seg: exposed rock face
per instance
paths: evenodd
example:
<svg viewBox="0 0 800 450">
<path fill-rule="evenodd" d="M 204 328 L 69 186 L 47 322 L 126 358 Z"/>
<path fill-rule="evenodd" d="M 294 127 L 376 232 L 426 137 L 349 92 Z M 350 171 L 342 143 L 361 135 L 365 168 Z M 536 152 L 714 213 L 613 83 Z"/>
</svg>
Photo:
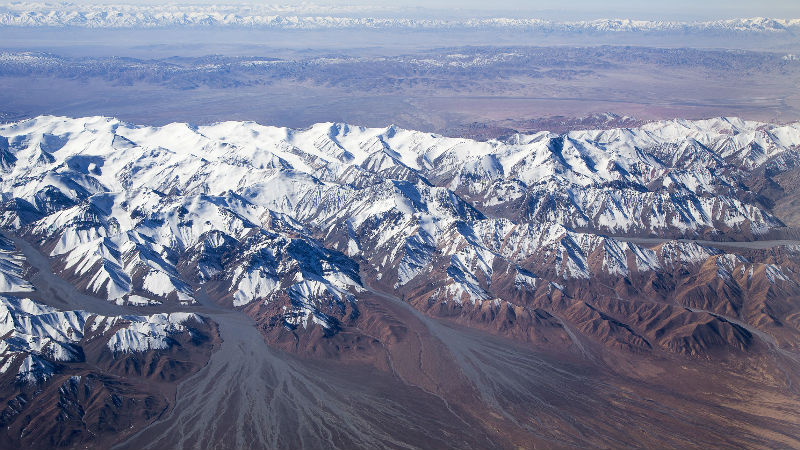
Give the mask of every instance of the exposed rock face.
<svg viewBox="0 0 800 450">
<path fill-rule="evenodd" d="M 129 446 L 235 442 L 239 446 L 399 447 L 434 442 L 461 448 L 509 447 L 530 442 L 546 447 L 585 446 L 722 445 L 796 445 L 797 441 L 776 437 L 798 427 L 800 413 L 768 426 L 769 405 L 750 417 L 721 399 L 703 383 L 686 388 L 682 370 L 727 386 L 725 393 L 774 398 L 792 412 L 800 410 L 794 390 L 800 338 L 800 253 L 787 211 L 799 159 L 800 125 L 774 125 L 730 119 L 653 122 L 637 128 L 520 135 L 501 141 L 475 142 L 394 128 L 371 129 L 322 123 L 301 131 L 231 121 L 206 127 L 173 124 L 158 128 L 140 127 L 105 118 L 39 118 L 2 126 L 2 226 L 33 248 L 20 251 L 10 239 L 0 240 L 0 287 L 17 297 L 0 297 L 7 311 L 2 364 L 4 439 L 16 446 L 100 446 L 130 438 Z M 357 405 L 330 438 L 331 426 L 309 404 L 343 401 L 329 392 L 347 385 Z M 607 407 L 607 415 L 640 428 L 674 414 L 691 418 L 691 426 L 666 422 L 650 436 L 618 432 L 591 411 Z M 358 395 L 353 378 L 386 393 L 406 425 L 392 429 L 373 399 Z M 231 387 L 238 423 L 202 392 L 218 383 Z M 51 271 L 70 284 L 73 308 L 56 308 L 59 297 L 41 279 Z M 449 444 L 434 432 L 431 415 L 450 433 L 467 423 L 475 434 Z M 171 402 L 177 384 L 206 363 L 185 389 L 187 397 Z M 641 398 L 658 398 L 666 410 L 632 413 L 649 408 Z M 230 347 L 208 357 L 218 340 L 217 323 Z M 288 434 L 275 432 L 293 422 L 316 424 Z M 96 312 L 88 308 L 137 311 L 143 314 L 121 315 Z M 709 416 L 723 431 L 708 433 Z M 31 435 L 29 421 L 46 432 Z M 260 381 L 245 379 L 255 369 Z"/>
<path fill-rule="evenodd" d="M 0 380 L 4 408 L 0 414 L 2 429 L 0 440 L 12 448 L 103 447 L 151 422 L 171 404 L 176 382 L 185 378 L 204 364 L 217 337 L 216 325 L 195 314 L 178 313 L 143 316 L 105 316 L 79 311 L 59 311 L 26 298 L 0 297 L 2 313 L 2 330 Z"/>
</svg>

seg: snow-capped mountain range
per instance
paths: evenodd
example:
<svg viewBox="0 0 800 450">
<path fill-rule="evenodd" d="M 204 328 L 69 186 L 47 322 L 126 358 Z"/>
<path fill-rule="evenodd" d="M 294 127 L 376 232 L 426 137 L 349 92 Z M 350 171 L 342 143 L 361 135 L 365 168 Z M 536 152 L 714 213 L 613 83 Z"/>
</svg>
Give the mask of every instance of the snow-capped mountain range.
<svg viewBox="0 0 800 450">
<path fill-rule="evenodd" d="M 347 365 L 324 366 L 324 360 L 354 361 L 353 377 L 383 376 L 457 404 L 497 411 L 496 394 L 552 364 L 509 356 L 526 347 L 558 353 L 558 360 L 579 357 L 582 364 L 608 372 L 609 361 L 651 361 L 674 370 L 675 360 L 693 367 L 718 357 L 777 374 L 792 374 L 800 339 L 800 251 L 793 217 L 783 207 L 785 199 L 796 199 L 800 167 L 800 123 L 772 124 L 729 118 L 657 121 L 630 128 L 523 134 L 483 142 L 398 128 L 370 128 L 323 122 L 300 130 L 248 122 L 226 122 L 205 126 L 174 123 L 159 127 L 141 126 L 106 117 L 41 117 L 0 125 L 0 382 L 5 401 L 0 438 L 17 442 L 102 438 L 114 443 L 149 425 L 220 424 L 215 407 L 256 412 L 231 415 L 249 426 L 282 421 L 258 409 L 285 388 L 288 402 L 273 411 L 320 408 L 322 395 L 350 385 L 335 378 Z M 569 369 L 531 380 L 563 383 L 571 377 Z M 448 390 L 454 378 L 465 378 L 469 395 Z M 168 408 L 177 388 L 189 406 Z M 539 389 L 530 386 L 514 391 L 514 398 Z M 30 426 L 45 427 L 41 436 L 29 433 Z M 207 396 L 215 389 L 233 401 Z M 274 348 L 301 356 L 282 358 Z M 526 417 L 523 407 L 508 417 Z M 44 411 L 31 423 L 30 411 Z M 165 443 L 176 433 L 164 431 Z"/>
<path fill-rule="evenodd" d="M 264 126 L 249 122 L 227 122 L 201 127 L 180 123 L 157 127 L 137 126 L 106 117 L 70 118 L 45 116 L 0 126 L 0 162 L 2 173 L 2 225 L 31 240 L 51 258 L 55 271 L 85 292 L 123 305 L 194 304 L 194 286 L 204 285 L 230 305 L 240 308 L 254 302 L 283 308 L 276 316 L 288 328 L 314 323 L 333 330 L 340 319 L 357 314 L 356 296 L 364 290 L 361 272 L 397 289 L 418 284 L 440 270 L 445 284 L 431 296 L 439 301 L 473 302 L 495 298 L 489 291 L 499 260 L 520 284 L 543 278 L 557 284 L 565 280 L 670 270 L 674 264 L 699 264 L 720 253 L 688 242 L 652 249 L 608 236 L 651 236 L 681 238 L 753 239 L 786 227 L 745 184 L 756 171 L 778 173 L 797 167 L 800 124 L 772 125 L 729 118 L 651 122 L 638 128 L 517 135 L 502 141 L 479 142 L 390 127 L 377 129 L 325 122 L 300 130 Z M 8 247 L 2 272 L 9 291 L 30 289 L 21 276 L 19 259 Z M 789 279 L 778 265 L 769 273 Z"/>
<path fill-rule="evenodd" d="M 184 26 L 226 26 L 289 29 L 473 29 L 489 28 L 510 29 L 543 32 L 648 32 L 709 32 L 784 33 L 800 28 L 800 19 L 747 18 L 689 22 L 638 20 L 615 18 L 578 21 L 555 21 L 532 18 L 510 18 L 438 19 L 406 17 L 407 11 L 391 7 L 325 6 L 306 4 L 292 6 L 270 5 L 151 5 L 123 4 L 112 5 L 94 4 L 12 2 L 0 6 L 0 26 L 29 27 L 144 28 Z"/>
</svg>

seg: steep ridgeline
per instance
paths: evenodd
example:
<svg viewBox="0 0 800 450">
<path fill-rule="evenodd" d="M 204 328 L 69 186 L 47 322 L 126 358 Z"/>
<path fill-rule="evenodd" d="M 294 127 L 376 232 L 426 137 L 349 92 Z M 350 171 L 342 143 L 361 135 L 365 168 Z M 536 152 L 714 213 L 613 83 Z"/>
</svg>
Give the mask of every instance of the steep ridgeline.
<svg viewBox="0 0 800 450">
<path fill-rule="evenodd" d="M 641 351 L 661 350 L 692 355 L 760 347 L 754 328 L 772 334 L 782 347 L 800 343 L 798 247 L 790 245 L 763 250 L 722 247 L 724 251 L 694 242 L 665 240 L 643 245 L 610 236 L 750 241 L 792 235 L 775 206 L 792 194 L 787 185 L 800 166 L 800 124 L 774 125 L 724 118 L 699 121 L 676 120 L 648 123 L 638 128 L 517 135 L 505 141 L 475 142 L 390 127 L 376 130 L 329 123 L 296 130 L 235 121 L 200 127 L 177 123 L 156 128 L 137 126 L 102 117 L 82 118 L 42 117 L 0 126 L 1 224 L 48 254 L 54 271 L 84 293 L 122 305 L 193 306 L 198 284 L 221 304 L 246 310 L 271 340 L 293 346 L 314 342 L 309 336 L 333 336 L 370 319 L 358 302 L 373 289 L 392 291 L 419 310 L 524 340 L 547 341 L 573 330 L 612 347 Z M 2 250 L 3 283 L 28 289 L 12 248 Z"/>
</svg>

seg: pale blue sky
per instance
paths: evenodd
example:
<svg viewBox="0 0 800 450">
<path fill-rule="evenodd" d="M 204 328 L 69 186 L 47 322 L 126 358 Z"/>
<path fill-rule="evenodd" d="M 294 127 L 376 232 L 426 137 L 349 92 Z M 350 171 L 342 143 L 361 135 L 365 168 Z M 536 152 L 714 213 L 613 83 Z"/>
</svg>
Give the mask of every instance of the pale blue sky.
<svg viewBox="0 0 800 450">
<path fill-rule="evenodd" d="M 658 20 L 689 20 L 749 17 L 800 18 L 800 0 L 683 0 L 653 1 L 626 0 L 445 0 L 258 0 L 174 0 L 165 2 L 157 0 L 82 0 L 75 3 L 125 3 L 140 4 L 144 3 L 215 4 L 250 4 L 254 3 L 288 5 L 311 4 L 340 6 L 347 5 L 358 5 L 397 8 L 432 9 L 446 14 L 461 15 L 473 13 L 486 16 L 496 15 L 520 15 L 559 20 L 617 17 Z"/>
<path fill-rule="evenodd" d="M 373 0 L 371 1 L 320 1 L 315 3 L 342 4 L 402 5 L 417 7 L 429 7 L 466 8 L 486 10 L 497 9 L 548 10 L 580 11 L 586 10 L 616 12 L 627 11 L 650 11 L 654 13 L 665 12 L 694 12 L 701 11 L 705 13 L 718 12 L 723 14 L 732 11 L 748 11 L 754 13 L 761 12 L 774 14 L 800 11 L 800 2 L 793 0 L 679 0 L 661 1 L 621 0 L 537 0 L 533 1 L 527 0 Z M 290 0 L 280 3 L 302 3 L 302 1 Z"/>
<path fill-rule="evenodd" d="M 553 17 L 566 19 L 573 18 L 626 17 L 648 19 L 670 19 L 681 20 L 749 17 L 800 18 L 800 0 L 678 0 L 660 1 L 614 0 L 597 1 L 587 0 L 539 0 L 535 1 L 515 0 L 375 0 L 367 3 L 378 5 L 405 5 L 415 7 L 438 8 L 463 8 L 489 12 L 494 11 L 502 12 L 515 11 L 523 13 L 544 13 Z"/>
</svg>

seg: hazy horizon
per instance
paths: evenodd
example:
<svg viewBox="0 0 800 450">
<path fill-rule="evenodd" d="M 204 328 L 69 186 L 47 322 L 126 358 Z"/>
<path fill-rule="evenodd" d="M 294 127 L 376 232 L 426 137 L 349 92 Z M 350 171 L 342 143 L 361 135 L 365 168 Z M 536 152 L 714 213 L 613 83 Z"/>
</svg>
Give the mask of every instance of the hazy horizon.
<svg viewBox="0 0 800 450">
<path fill-rule="evenodd" d="M 381 12 L 388 15 L 404 13 L 416 16 L 443 17 L 491 16 L 496 17 L 528 17 L 552 20 L 584 20 L 604 18 L 621 18 L 643 20 L 711 20 L 750 17 L 766 17 L 782 19 L 800 18 L 800 3 L 792 4 L 784 1 L 774 0 L 758 2 L 713 0 L 704 2 L 680 0 L 655 4 L 624 0 L 614 0 L 600 4 L 587 0 L 564 2 L 552 0 L 531 2 L 516 0 L 498 0 L 489 4 L 479 0 L 433 0 L 429 1 L 413 0 L 390 1 L 385 0 L 345 2 L 335 1 L 310 2 L 294 0 L 287 0 L 276 2 L 260 2 L 233 0 L 216 1 L 202 0 L 159 2 L 151 0 L 139 2 L 127 1 L 91 0 L 78 3 L 58 2 L 0 2 L 0 7 L 17 7 L 26 4 L 64 8 L 74 5 L 78 6 L 90 4 L 99 5 L 185 5 L 254 6 L 258 7 L 273 6 L 284 8 L 302 8 L 308 11 L 318 10 L 323 11 L 361 13 L 379 16 Z"/>
</svg>

